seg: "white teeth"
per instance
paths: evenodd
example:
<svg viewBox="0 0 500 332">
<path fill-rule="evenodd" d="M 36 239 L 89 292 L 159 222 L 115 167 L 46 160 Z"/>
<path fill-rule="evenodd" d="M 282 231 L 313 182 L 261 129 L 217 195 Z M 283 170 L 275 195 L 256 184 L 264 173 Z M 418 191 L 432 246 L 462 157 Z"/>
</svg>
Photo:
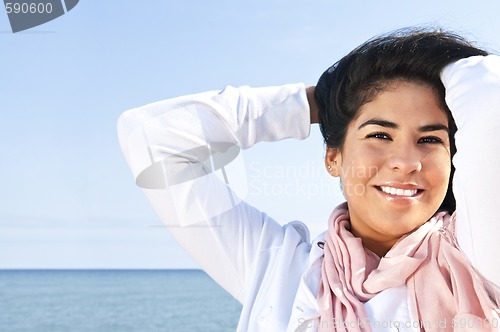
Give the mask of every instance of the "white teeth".
<svg viewBox="0 0 500 332">
<path fill-rule="evenodd" d="M 393 195 L 400 196 L 411 197 L 417 194 L 417 190 L 409 190 L 399 189 L 392 187 L 384 186 L 382 186 L 380 187 L 383 192 Z"/>
</svg>

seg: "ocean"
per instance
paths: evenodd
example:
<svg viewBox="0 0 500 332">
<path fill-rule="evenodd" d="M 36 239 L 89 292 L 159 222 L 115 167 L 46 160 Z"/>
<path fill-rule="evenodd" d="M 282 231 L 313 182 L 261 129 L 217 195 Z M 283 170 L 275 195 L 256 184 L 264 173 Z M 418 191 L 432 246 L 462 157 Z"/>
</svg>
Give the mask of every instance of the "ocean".
<svg viewBox="0 0 500 332">
<path fill-rule="evenodd" d="M 0 270 L 0 332 L 34 331 L 43 332 L 101 331 L 106 332 L 194 331 L 214 332 L 235 331 L 242 305 L 228 294 L 202 271 L 198 270 Z"/>
</svg>

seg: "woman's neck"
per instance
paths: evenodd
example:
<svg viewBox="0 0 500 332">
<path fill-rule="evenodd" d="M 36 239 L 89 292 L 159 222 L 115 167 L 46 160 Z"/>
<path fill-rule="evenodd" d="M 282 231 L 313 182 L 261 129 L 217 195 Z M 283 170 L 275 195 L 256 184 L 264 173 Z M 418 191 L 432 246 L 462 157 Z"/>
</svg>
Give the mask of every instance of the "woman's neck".
<svg viewBox="0 0 500 332">
<path fill-rule="evenodd" d="M 370 236 L 366 236 L 366 235 L 359 232 L 351 226 L 351 233 L 355 236 L 361 239 L 364 247 L 369 250 L 376 254 L 377 256 L 382 257 L 390 250 L 399 239 L 400 238 L 393 238 L 377 239 Z"/>
</svg>

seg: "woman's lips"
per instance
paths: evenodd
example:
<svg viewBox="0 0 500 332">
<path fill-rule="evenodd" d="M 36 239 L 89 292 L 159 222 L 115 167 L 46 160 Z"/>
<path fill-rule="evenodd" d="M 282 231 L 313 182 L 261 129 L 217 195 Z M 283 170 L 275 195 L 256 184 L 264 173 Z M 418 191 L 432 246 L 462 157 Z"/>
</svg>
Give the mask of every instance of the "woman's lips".
<svg viewBox="0 0 500 332">
<path fill-rule="evenodd" d="M 424 190 L 420 189 L 415 185 L 406 184 L 404 185 L 399 185 L 395 186 L 389 185 L 374 186 L 383 196 L 387 200 L 391 202 L 402 204 L 407 204 L 412 202 L 419 198 Z"/>
</svg>

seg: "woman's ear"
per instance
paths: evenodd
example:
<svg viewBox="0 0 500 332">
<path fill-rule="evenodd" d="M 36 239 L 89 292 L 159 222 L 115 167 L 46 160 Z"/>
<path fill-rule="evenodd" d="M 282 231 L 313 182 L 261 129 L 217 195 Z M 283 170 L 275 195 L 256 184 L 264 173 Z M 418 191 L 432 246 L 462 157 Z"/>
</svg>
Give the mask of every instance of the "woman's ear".
<svg viewBox="0 0 500 332">
<path fill-rule="evenodd" d="M 328 172 L 331 176 L 338 177 L 340 176 L 341 172 L 340 163 L 341 165 L 341 153 L 338 148 L 335 148 L 327 147 L 326 151 L 325 162 L 325 166 Z"/>
</svg>

